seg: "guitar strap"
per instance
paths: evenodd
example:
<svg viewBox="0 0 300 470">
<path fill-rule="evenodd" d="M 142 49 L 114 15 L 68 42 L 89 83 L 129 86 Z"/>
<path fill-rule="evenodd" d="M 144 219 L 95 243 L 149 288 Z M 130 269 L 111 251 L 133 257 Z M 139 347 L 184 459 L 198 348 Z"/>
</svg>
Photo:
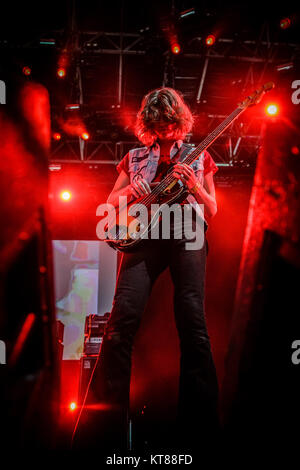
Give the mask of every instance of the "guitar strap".
<svg viewBox="0 0 300 470">
<path fill-rule="evenodd" d="M 178 161 L 182 162 L 183 160 L 187 155 L 191 151 L 195 148 L 194 145 L 185 143 L 183 143 L 179 151 L 177 152 L 172 160 L 172 162 L 178 162 Z"/>
<path fill-rule="evenodd" d="M 174 156 L 170 161 L 171 164 L 175 163 L 183 161 L 183 160 L 187 155 L 190 151 L 194 149 L 194 146 L 190 144 L 183 143 L 180 149 Z M 161 162 L 158 166 L 155 177 L 153 181 L 154 182 L 160 181 L 161 177 L 163 177 L 166 173 L 169 167 L 169 164 L 165 162 Z"/>
</svg>

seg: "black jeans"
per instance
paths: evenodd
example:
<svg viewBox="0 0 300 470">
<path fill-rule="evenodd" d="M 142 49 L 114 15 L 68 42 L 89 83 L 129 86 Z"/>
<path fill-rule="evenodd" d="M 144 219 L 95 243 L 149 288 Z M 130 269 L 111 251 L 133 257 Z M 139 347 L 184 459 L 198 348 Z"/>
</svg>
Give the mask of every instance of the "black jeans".
<svg viewBox="0 0 300 470">
<path fill-rule="evenodd" d="M 129 406 L 129 393 L 131 369 L 131 357 L 134 338 L 153 285 L 160 273 L 168 267 L 174 284 L 174 314 L 180 342 L 181 355 L 180 368 L 178 418 L 179 441 L 188 445 L 196 444 L 206 436 L 211 438 L 218 425 L 217 407 L 218 395 L 218 384 L 205 319 L 204 304 L 205 271 L 207 247 L 206 238 L 202 249 L 186 250 L 184 237 L 180 239 L 158 240 L 143 240 L 138 250 L 131 253 L 123 253 L 119 270 L 111 314 L 105 332 L 97 365 L 94 372 L 87 398 L 87 409 L 83 411 L 80 427 L 86 426 L 86 446 L 90 447 L 95 440 L 101 448 L 101 440 L 112 441 L 112 448 L 126 447 L 125 438 L 126 419 Z M 105 427 L 104 435 L 100 431 Z M 89 412 L 91 419 L 86 419 Z"/>
</svg>

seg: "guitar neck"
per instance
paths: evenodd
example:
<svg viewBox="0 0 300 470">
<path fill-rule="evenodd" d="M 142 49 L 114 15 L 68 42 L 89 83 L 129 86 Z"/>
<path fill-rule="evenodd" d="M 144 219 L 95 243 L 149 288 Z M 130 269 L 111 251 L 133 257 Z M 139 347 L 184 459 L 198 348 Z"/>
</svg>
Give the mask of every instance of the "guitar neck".
<svg viewBox="0 0 300 470">
<path fill-rule="evenodd" d="M 231 124 L 245 109 L 238 107 L 212 132 L 195 148 L 195 150 L 186 156 L 184 160 L 185 163 L 190 165 L 194 160 L 214 142 Z"/>
<path fill-rule="evenodd" d="M 247 108 L 243 107 L 237 107 L 225 120 L 198 145 L 195 149 L 182 160 L 185 163 L 189 165 L 205 150 L 230 126 L 230 124 Z M 159 183 L 155 190 L 155 194 L 151 195 L 151 193 L 147 198 L 147 204 L 151 205 L 158 193 L 162 192 L 169 186 L 176 183 L 178 181 L 170 173 Z"/>
</svg>

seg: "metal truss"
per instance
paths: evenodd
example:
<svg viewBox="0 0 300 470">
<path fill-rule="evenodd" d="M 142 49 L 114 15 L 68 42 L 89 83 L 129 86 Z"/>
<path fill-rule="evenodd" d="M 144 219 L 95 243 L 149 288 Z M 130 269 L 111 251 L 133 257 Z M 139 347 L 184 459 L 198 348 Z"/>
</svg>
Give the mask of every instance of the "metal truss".
<svg viewBox="0 0 300 470">
<path fill-rule="evenodd" d="M 112 164 L 116 165 L 125 155 L 130 149 L 141 146 L 137 140 L 128 141 L 92 141 L 85 145 L 85 153 L 83 159 L 79 140 L 68 140 L 58 143 L 53 149 L 50 156 L 50 162 L 57 162 L 66 161 L 105 164 Z M 209 149 L 214 161 L 220 166 L 233 166 L 237 165 L 250 166 L 260 146 L 260 135 L 248 135 L 244 138 L 237 135 L 233 132 L 222 135 Z M 192 136 L 187 136 L 187 141 L 197 146 L 200 142 L 199 140 L 192 139 Z"/>
<path fill-rule="evenodd" d="M 202 48 L 198 45 L 204 42 L 202 37 L 194 37 L 184 48 L 179 58 L 173 56 L 162 41 L 162 37 L 158 35 L 152 39 L 164 44 L 161 50 L 165 60 L 165 65 L 161 79 L 162 86 L 170 86 L 181 89 L 183 95 L 192 96 L 196 105 L 202 102 L 206 82 L 209 75 L 211 62 L 223 59 L 249 64 L 246 74 L 241 85 L 241 92 L 256 83 L 262 81 L 269 65 L 279 61 L 287 62 L 296 57 L 298 45 L 287 43 L 283 44 L 271 41 L 268 27 L 265 23 L 261 28 L 261 33 L 257 41 L 226 38 L 219 38 L 213 48 Z M 132 33 L 96 31 L 78 31 L 73 20 L 70 36 L 66 45 L 65 31 L 61 30 L 50 32 L 51 39 L 55 47 L 60 51 L 67 49 L 75 65 L 74 79 L 76 91 L 75 95 L 80 105 L 87 106 L 84 102 L 84 92 L 82 82 L 85 60 L 100 58 L 104 55 L 118 55 L 118 77 L 116 95 L 116 106 L 121 107 L 124 99 L 124 57 L 130 55 L 143 56 L 147 55 L 147 38 L 144 32 Z M 128 141 L 121 139 L 113 141 L 106 138 L 100 139 L 92 139 L 87 142 L 80 139 L 68 139 L 53 143 L 50 157 L 52 161 L 63 159 L 64 154 L 66 160 L 72 159 L 76 161 L 94 161 L 114 163 L 118 162 L 130 147 L 139 144 L 135 141 Z M 257 126 L 256 119 L 256 130 L 252 131 L 253 122 L 248 122 L 246 126 L 241 127 L 241 123 L 234 123 L 220 139 L 209 149 L 219 164 L 234 164 L 240 162 L 242 158 L 248 160 L 255 159 L 260 143 L 261 127 Z M 176 61 L 182 59 L 192 62 L 201 59 L 202 69 L 200 75 L 178 75 L 176 68 Z M 34 40 L 18 45 L 18 47 L 31 48 L 54 47 L 43 44 L 49 40 L 49 33 Z M 214 114 L 207 114 L 209 130 L 212 130 L 225 116 Z M 254 75 L 254 68 L 260 66 L 258 79 Z M 11 47 L 8 43 L 0 43 L 0 48 Z M 195 140 L 194 135 L 190 138 Z"/>
</svg>

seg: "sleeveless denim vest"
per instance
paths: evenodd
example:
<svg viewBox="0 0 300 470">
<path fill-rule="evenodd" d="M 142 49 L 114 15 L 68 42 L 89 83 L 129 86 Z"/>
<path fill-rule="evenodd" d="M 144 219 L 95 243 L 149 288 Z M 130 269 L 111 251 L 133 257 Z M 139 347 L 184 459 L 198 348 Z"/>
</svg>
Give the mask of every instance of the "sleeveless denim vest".
<svg viewBox="0 0 300 470">
<path fill-rule="evenodd" d="M 160 155 L 160 147 L 157 142 L 150 147 L 145 147 L 133 149 L 129 151 L 129 165 L 130 183 L 132 183 L 137 175 L 141 174 L 144 179 L 150 184 L 155 177 Z M 197 179 L 202 185 L 204 182 L 204 165 L 205 151 L 200 154 L 200 155 L 191 165 L 195 173 Z M 173 145 L 170 152 L 170 156 L 171 162 L 178 162 L 179 151 L 183 145 L 189 145 L 192 149 L 187 153 L 191 153 L 194 149 L 194 146 L 189 144 L 183 144 L 183 140 L 178 140 Z M 186 199 L 192 206 L 194 208 L 201 218 L 204 218 L 201 208 L 192 194 L 189 194 Z M 178 184 L 182 185 L 181 180 Z"/>
</svg>

